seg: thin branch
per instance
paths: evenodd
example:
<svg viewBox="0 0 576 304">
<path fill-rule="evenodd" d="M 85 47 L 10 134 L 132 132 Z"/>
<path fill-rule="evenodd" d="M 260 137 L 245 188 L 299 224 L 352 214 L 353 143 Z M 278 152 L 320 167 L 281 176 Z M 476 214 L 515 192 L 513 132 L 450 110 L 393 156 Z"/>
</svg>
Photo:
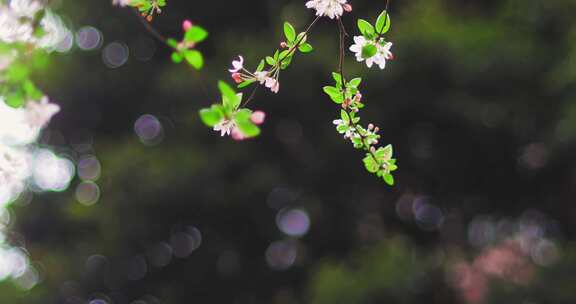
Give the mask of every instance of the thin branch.
<svg viewBox="0 0 576 304">
<path fill-rule="evenodd" d="M 346 82 L 344 72 L 345 47 L 345 41 L 346 33 L 345 26 L 340 18 L 338 23 L 339 35 L 339 50 L 338 71 L 341 77 L 341 90 L 343 97 L 344 103 L 346 99 Z M 356 132 L 361 138 L 364 150 L 371 154 L 376 161 L 378 159 L 375 153 L 366 142 L 366 137 L 360 132 Z M 358 127 L 362 127 L 359 124 L 354 122 L 351 118 L 350 122 L 355 129 L 358 130 Z M 347 108 L 345 110 L 350 117 L 350 112 Z"/>
<path fill-rule="evenodd" d="M 132 12 L 137 15 L 137 17 L 143 25 L 148 32 L 155 38 L 161 42 L 167 45 L 167 38 L 164 36 L 157 30 L 147 21 L 141 15 L 138 10 L 132 8 Z"/>
</svg>

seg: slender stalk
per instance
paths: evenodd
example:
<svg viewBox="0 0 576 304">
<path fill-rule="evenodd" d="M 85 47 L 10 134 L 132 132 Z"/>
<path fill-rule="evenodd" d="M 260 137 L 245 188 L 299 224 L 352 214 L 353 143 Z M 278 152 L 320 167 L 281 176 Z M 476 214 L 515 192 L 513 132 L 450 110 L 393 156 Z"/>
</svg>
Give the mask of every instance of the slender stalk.
<svg viewBox="0 0 576 304">
<path fill-rule="evenodd" d="M 341 76 L 341 92 L 343 96 L 343 100 L 346 100 L 346 78 L 344 74 L 345 45 L 345 38 L 347 34 L 345 27 L 341 19 L 340 18 L 338 23 L 339 35 L 339 50 L 338 71 Z M 378 159 L 374 151 L 372 151 L 371 146 L 366 143 L 366 137 L 360 132 L 356 132 L 361 138 L 364 150 L 370 153 L 375 160 Z M 358 130 L 358 127 L 362 127 L 359 124 L 354 122 L 352 118 L 350 122 L 355 129 Z M 351 118 L 351 111 L 348 108 L 343 108 Z"/>
<path fill-rule="evenodd" d="M 275 66 L 270 72 L 276 72 L 276 68 L 279 70 L 284 60 L 293 54 L 310 32 L 315 25 L 319 20 L 322 16 L 317 16 L 308 26 L 304 32 L 304 33 L 288 51 L 286 55 L 279 59 Z M 248 99 L 243 103 L 242 107 L 244 107 L 256 97 L 257 88 L 263 84 L 257 82 L 254 89 Z"/>
</svg>

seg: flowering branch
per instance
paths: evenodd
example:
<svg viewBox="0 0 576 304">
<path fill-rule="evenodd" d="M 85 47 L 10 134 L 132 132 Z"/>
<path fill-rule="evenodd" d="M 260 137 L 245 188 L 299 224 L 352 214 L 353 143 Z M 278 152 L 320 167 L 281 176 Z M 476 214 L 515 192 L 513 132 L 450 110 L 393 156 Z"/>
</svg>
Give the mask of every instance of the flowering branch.
<svg viewBox="0 0 576 304">
<path fill-rule="evenodd" d="M 203 28 L 194 24 L 189 20 L 185 20 L 182 24 L 184 35 L 182 40 L 178 40 L 173 38 L 168 38 L 163 35 L 150 24 L 153 20 L 153 15 L 161 13 L 166 4 L 166 0 L 113 0 L 113 4 L 122 7 L 130 6 L 136 9 L 136 13 L 147 31 L 151 33 L 155 38 L 170 48 L 174 50 L 171 57 L 174 63 L 180 63 L 185 61 L 197 70 L 203 69 L 204 63 L 204 57 L 202 53 L 196 49 L 197 44 L 205 40 L 209 33 Z"/>
<path fill-rule="evenodd" d="M 380 139 L 379 128 L 370 123 L 365 129 L 360 124 L 359 110 L 363 108 L 362 96 L 358 88 L 361 83 L 361 77 L 347 80 L 343 71 L 343 64 L 345 56 L 345 37 L 348 35 L 341 20 L 343 13 L 352 11 L 352 6 L 345 0 L 312 0 L 305 3 L 308 8 L 316 10 L 316 17 L 304 32 L 297 34 L 293 26 L 288 22 L 283 23 L 285 40 L 280 43 L 281 49 L 262 59 L 254 72 L 244 68 L 244 57 L 240 56 L 232 62 L 231 77 L 240 89 L 256 84 L 249 98 L 242 103 L 242 94 L 238 94 L 223 82 L 219 83 L 223 101 L 200 111 L 200 117 L 205 124 L 220 132 L 221 136 L 229 135 L 237 141 L 260 135 L 259 125 L 263 122 L 265 115 L 259 111 L 254 112 L 244 107 L 256 97 L 257 88 L 262 85 L 268 88 L 274 93 L 278 93 L 280 89 L 280 72 L 288 68 L 297 52 L 306 53 L 313 51 L 313 47 L 307 42 L 309 33 L 321 17 L 336 19 L 339 30 L 340 45 L 338 71 L 332 74 L 336 85 L 324 87 L 324 91 L 333 101 L 341 106 L 340 119 L 334 121 L 339 132 L 352 142 L 355 148 L 366 151 L 366 156 L 363 161 L 367 170 L 382 178 L 389 185 L 394 185 L 394 179 L 391 173 L 397 169 L 396 160 L 392 158 L 392 145 L 376 148 Z M 350 47 L 359 62 L 365 61 L 367 66 L 371 67 L 375 64 L 384 70 L 387 60 L 394 59 L 391 51 L 392 43 L 385 41 L 384 34 L 391 28 L 387 2 L 386 9 L 380 15 L 374 25 L 362 19 L 358 19 L 358 27 L 362 35 L 354 37 L 355 44 Z"/>
</svg>

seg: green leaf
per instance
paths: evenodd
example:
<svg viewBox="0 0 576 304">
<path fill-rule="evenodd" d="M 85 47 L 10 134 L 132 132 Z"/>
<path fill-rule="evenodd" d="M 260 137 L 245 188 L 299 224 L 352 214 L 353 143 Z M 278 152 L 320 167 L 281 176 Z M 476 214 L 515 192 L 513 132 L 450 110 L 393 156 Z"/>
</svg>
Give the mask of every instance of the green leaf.
<svg viewBox="0 0 576 304">
<path fill-rule="evenodd" d="M 395 183 L 394 177 L 389 173 L 387 173 L 383 175 L 383 178 L 386 183 L 391 186 L 393 186 Z"/>
<path fill-rule="evenodd" d="M 289 22 L 285 22 L 284 25 L 284 33 L 286 37 L 286 39 L 290 42 L 294 42 L 296 38 L 296 32 L 294 28 Z"/>
<path fill-rule="evenodd" d="M 332 74 L 333 78 L 335 81 L 337 85 L 341 85 L 342 81 L 342 77 L 341 74 L 334 72 Z"/>
<path fill-rule="evenodd" d="M 210 127 L 212 127 L 220 122 L 224 117 L 224 116 L 221 109 L 219 105 L 214 105 L 210 108 L 208 108 L 200 110 L 199 113 L 200 117 L 204 124 L 205 124 Z"/>
<path fill-rule="evenodd" d="M 309 53 L 313 51 L 313 49 L 312 45 L 308 43 L 303 43 L 305 44 L 301 44 L 298 49 L 299 49 L 300 52 L 305 53 Z"/>
<path fill-rule="evenodd" d="M 350 84 L 348 85 L 354 88 L 357 88 L 361 83 L 362 82 L 362 78 L 355 78 L 351 80 L 350 80 L 348 84 Z"/>
<path fill-rule="evenodd" d="M 341 112 L 341 118 L 343 122 L 347 125 L 350 123 L 350 118 L 348 114 L 345 110 L 342 109 Z"/>
<path fill-rule="evenodd" d="M 182 62 L 184 58 L 183 57 L 180 53 L 176 52 L 173 52 L 171 56 L 172 61 L 175 63 L 180 63 Z"/>
<path fill-rule="evenodd" d="M 344 98 L 342 92 L 338 89 L 335 87 L 329 86 L 325 86 L 323 89 L 323 90 L 335 103 L 340 104 L 342 103 Z"/>
<path fill-rule="evenodd" d="M 271 56 L 267 56 L 265 59 L 267 64 L 268 63 L 270 66 L 274 66 L 276 64 L 276 60 L 272 57 Z"/>
<path fill-rule="evenodd" d="M 379 165 L 370 153 L 369 152 L 363 160 L 366 170 L 370 172 L 371 173 L 375 173 L 379 171 L 380 170 L 380 166 Z"/>
<path fill-rule="evenodd" d="M 15 92 L 17 93 L 10 94 L 5 96 L 5 103 L 9 106 L 15 108 L 19 108 L 23 106 L 25 102 L 25 98 L 21 92 Z"/>
<path fill-rule="evenodd" d="M 178 42 L 177 40 L 172 38 L 168 38 L 166 41 L 167 44 L 171 47 L 175 49 L 179 48 L 178 47 Z"/>
<path fill-rule="evenodd" d="M 256 70 L 256 72 L 258 72 L 262 71 L 265 67 L 266 62 L 263 60 L 261 60 Z"/>
<path fill-rule="evenodd" d="M 235 111 L 241 103 L 241 99 L 236 93 L 232 87 L 227 84 L 227 83 L 223 81 L 219 81 L 218 84 L 219 89 L 222 95 L 222 101 L 225 108 L 229 111 Z"/>
<path fill-rule="evenodd" d="M 202 53 L 196 50 L 189 50 L 185 52 L 185 57 L 186 61 L 196 69 L 198 70 L 202 69 L 202 68 L 204 64 L 204 59 Z"/>
<path fill-rule="evenodd" d="M 186 42 L 192 42 L 197 43 L 201 42 L 207 38 L 208 34 L 206 30 L 199 26 L 194 25 L 191 28 L 187 30 L 185 34 L 184 39 Z"/>
<path fill-rule="evenodd" d="M 388 161 L 392 158 L 393 154 L 393 149 L 392 145 L 388 145 L 385 147 L 380 147 L 375 153 L 375 154 L 379 161 L 383 162 Z"/>
<path fill-rule="evenodd" d="M 257 81 L 255 80 L 251 79 L 253 80 L 247 80 L 239 84 L 238 87 L 240 89 L 244 88 L 254 83 L 255 82 Z"/>
<path fill-rule="evenodd" d="M 256 137 L 261 133 L 260 128 L 253 123 L 250 118 L 252 113 L 249 109 L 243 109 L 238 111 L 235 117 L 235 121 L 237 126 L 243 134 L 247 137 Z"/>
<path fill-rule="evenodd" d="M 377 50 L 376 46 L 372 45 L 368 44 L 370 45 L 365 45 L 362 50 L 362 56 L 364 59 L 368 59 L 376 55 L 377 51 Z"/>
<path fill-rule="evenodd" d="M 363 19 L 359 19 L 358 22 L 358 28 L 362 34 L 364 36 L 368 37 L 373 35 L 374 33 L 374 27 L 367 21 Z"/>
<path fill-rule="evenodd" d="M 376 22 L 376 27 L 375 29 L 377 34 L 383 34 L 388 32 L 391 26 L 391 20 L 389 15 L 388 15 L 386 10 L 384 10 L 379 16 Z"/>
</svg>

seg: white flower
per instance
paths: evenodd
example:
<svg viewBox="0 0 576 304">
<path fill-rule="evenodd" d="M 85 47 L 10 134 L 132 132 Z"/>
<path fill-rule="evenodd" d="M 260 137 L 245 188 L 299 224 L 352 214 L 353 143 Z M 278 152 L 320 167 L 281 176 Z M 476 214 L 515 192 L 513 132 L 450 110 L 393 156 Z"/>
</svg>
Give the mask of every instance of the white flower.
<svg viewBox="0 0 576 304">
<path fill-rule="evenodd" d="M 269 77 L 268 77 L 265 82 L 265 86 L 270 89 L 273 93 L 277 93 L 279 92 L 280 84 L 275 78 Z"/>
<path fill-rule="evenodd" d="M 54 114 L 59 111 L 59 106 L 48 102 L 48 98 L 44 97 L 39 102 L 33 101 L 28 101 L 25 107 L 19 108 L 13 108 L 5 104 L 4 100 L 0 97 L 0 144 L 15 145 L 21 146 L 29 144 L 35 141 L 42 128 L 45 127 Z"/>
<path fill-rule="evenodd" d="M 213 130 L 221 132 L 221 136 L 228 135 L 230 135 L 232 131 L 236 126 L 235 122 L 232 120 L 231 120 L 224 119 L 214 126 Z"/>
<path fill-rule="evenodd" d="M 243 69 L 244 58 L 240 55 L 239 54 L 239 59 L 232 62 L 233 68 L 234 69 L 229 69 L 229 72 L 234 73 L 236 73 Z"/>
<path fill-rule="evenodd" d="M 306 3 L 306 8 L 316 9 L 316 16 L 326 16 L 332 19 L 342 16 L 344 12 L 344 6 L 348 0 L 311 0 Z"/>
<path fill-rule="evenodd" d="M 13 148 L 0 144 L 0 204 L 3 204 L 11 200 L 15 197 L 22 191 L 23 191 L 26 179 L 31 175 L 31 167 L 30 169 L 31 156 L 25 148 Z"/>
<path fill-rule="evenodd" d="M 355 36 L 354 39 L 355 44 L 350 47 L 350 51 L 354 52 L 356 56 L 358 62 L 366 61 L 366 65 L 370 68 L 376 63 L 380 68 L 380 69 L 384 69 L 386 65 L 386 61 L 392 59 L 393 55 L 391 51 L 392 43 L 388 42 L 383 45 L 379 43 L 375 43 L 372 41 L 368 40 L 363 36 Z M 376 52 L 373 56 L 368 58 L 364 58 L 363 53 L 363 49 L 369 45 L 374 45 L 376 48 Z"/>
<path fill-rule="evenodd" d="M 16 42 L 28 42 L 32 39 L 33 31 L 32 25 L 29 23 L 22 23 L 17 15 L 14 14 L 11 9 L 5 6 L 0 5 L 0 42 L 4 42 L 8 44 Z"/>
<path fill-rule="evenodd" d="M 266 71 L 262 71 L 258 72 L 254 72 L 255 78 L 260 84 L 264 84 L 270 77 L 268 77 L 268 74 L 270 74 Z"/>
<path fill-rule="evenodd" d="M 40 22 L 40 24 L 45 33 L 37 42 L 37 46 L 48 50 L 52 50 L 56 48 L 69 34 L 69 30 L 65 27 L 62 21 L 58 16 L 47 10 L 46 11 L 45 15 Z"/>
<path fill-rule="evenodd" d="M 353 138 L 351 137 L 358 135 L 355 133 L 356 129 L 345 122 L 341 119 L 333 120 L 333 124 L 337 126 L 337 129 L 340 134 L 344 134 L 344 138 Z"/>
<path fill-rule="evenodd" d="M 127 6 L 131 4 L 132 0 L 113 0 L 112 3 L 114 5 L 118 6 L 123 7 Z"/>
<path fill-rule="evenodd" d="M 60 107 L 57 105 L 49 102 L 47 97 L 43 97 L 39 102 L 29 101 L 26 105 L 25 109 L 26 113 L 25 117 L 26 119 L 26 123 L 32 128 L 37 129 L 41 129 L 45 127 L 54 115 L 60 111 Z"/>
<path fill-rule="evenodd" d="M 31 0 L 10 0 L 10 8 L 15 15 L 19 17 L 24 17 L 32 19 L 36 14 L 40 10 L 44 7 L 38 1 Z"/>
</svg>

